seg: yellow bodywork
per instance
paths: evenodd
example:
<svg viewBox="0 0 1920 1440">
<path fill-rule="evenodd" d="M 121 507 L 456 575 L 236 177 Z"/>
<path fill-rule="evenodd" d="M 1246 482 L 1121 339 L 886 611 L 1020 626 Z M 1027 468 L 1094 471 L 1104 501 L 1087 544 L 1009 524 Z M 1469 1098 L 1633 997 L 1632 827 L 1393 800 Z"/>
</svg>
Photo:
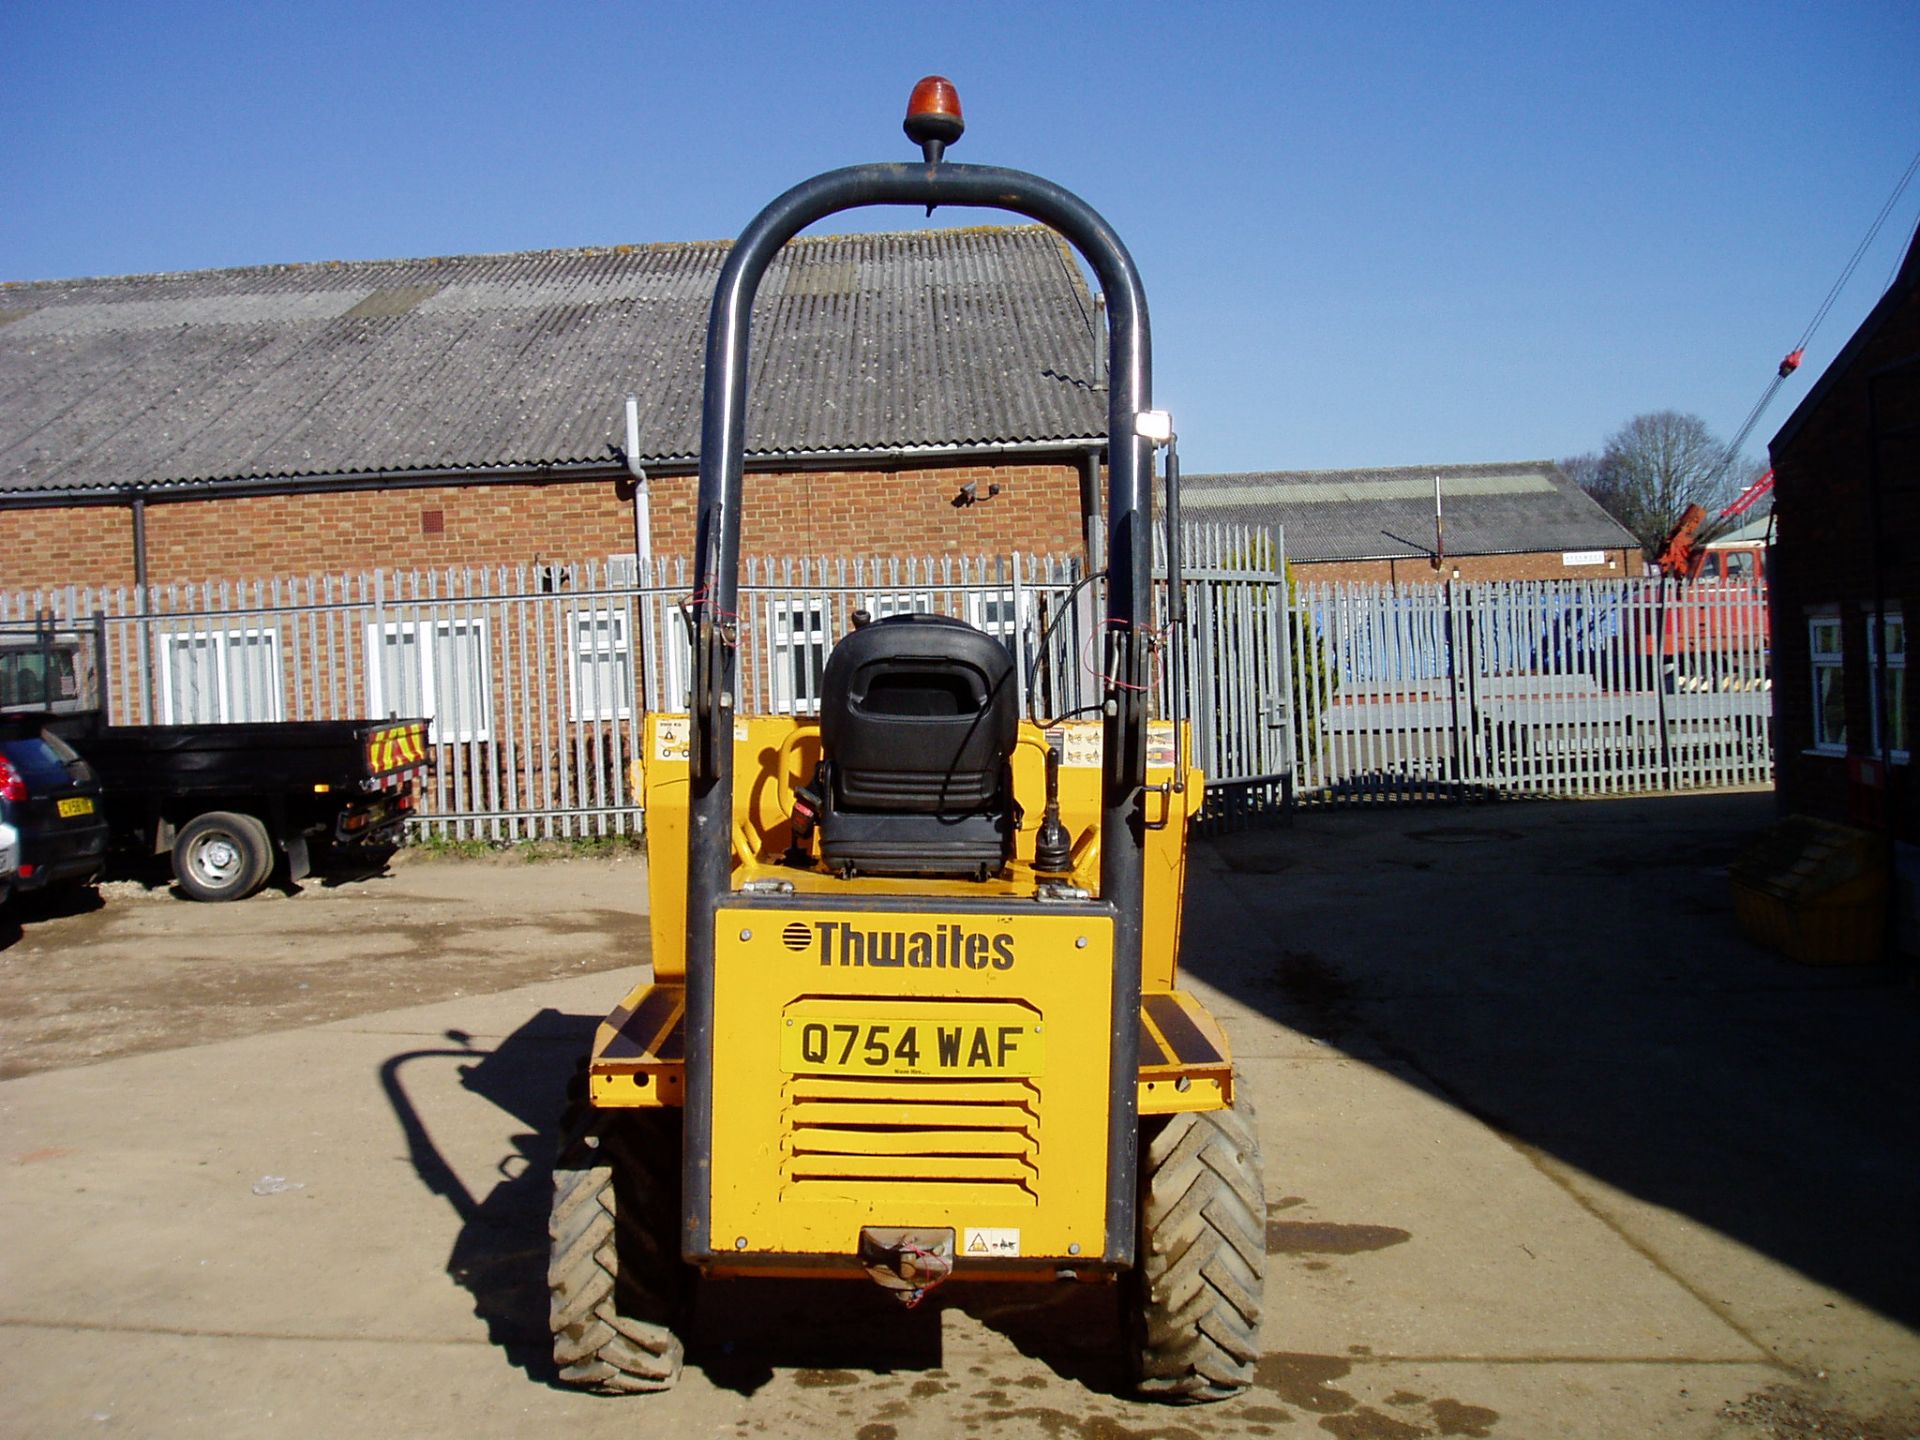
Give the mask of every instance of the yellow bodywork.
<svg viewBox="0 0 1920 1440">
<path fill-rule="evenodd" d="M 791 882 L 799 890 L 831 895 L 992 897 L 1031 898 L 1037 883 L 1029 864 L 1043 804 L 1045 751 L 1050 739 L 1061 750 L 1060 795 L 1063 821 L 1074 841 L 1070 883 L 1097 895 L 1101 724 L 1097 721 L 1069 721 L 1045 730 L 1023 721 L 1013 759 L 1015 793 L 1026 815 L 1008 877 L 985 882 L 867 877 L 849 883 L 821 871 L 798 870 L 782 863 L 792 839 L 791 812 L 793 786 L 805 783 L 820 759 L 819 724 L 809 717 L 769 716 L 737 721 L 734 744 L 734 889 L 767 879 Z M 633 763 L 630 778 L 642 799 L 647 821 L 651 926 L 655 979 L 676 984 L 684 977 L 689 720 L 682 715 L 649 715 L 642 731 L 643 756 Z M 1175 771 L 1175 726 L 1157 721 L 1150 726 L 1147 820 L 1142 990 L 1171 990 L 1176 972 L 1188 821 L 1200 808 L 1204 777 L 1187 768 L 1183 790 L 1170 789 Z"/>
<path fill-rule="evenodd" d="M 1103 1236 L 1106 1131 L 1086 1100 L 1107 1095 L 1111 924 L 1105 916 L 1032 914 L 994 916 L 722 907 L 716 950 L 712 1228 L 717 1248 L 738 1252 L 845 1253 L 864 1225 L 953 1228 L 965 1254 L 967 1231 L 1018 1234 L 1018 1255 L 1098 1254 Z M 938 940 L 958 935 L 960 958 L 940 967 Z M 847 963 L 856 936 L 860 963 Z"/>
<path fill-rule="evenodd" d="M 736 722 L 732 898 L 718 909 L 715 940 L 711 1232 L 714 1248 L 741 1256 L 848 1256 L 863 1226 L 951 1228 L 959 1257 L 1061 1260 L 1103 1253 L 1113 930 L 1097 904 L 1101 728 L 1097 721 L 1021 726 L 1012 764 L 1022 818 L 1013 864 L 988 881 L 840 876 L 789 861 L 793 793 L 820 760 L 817 721 L 776 715 Z M 682 1104 L 689 725 L 684 715 L 649 716 L 633 777 L 647 812 L 653 972 L 599 1027 L 590 1074 L 591 1101 L 607 1108 Z M 1222 1108 L 1232 1103 L 1231 1054 L 1216 1022 L 1192 996 L 1175 990 L 1188 821 L 1199 808 L 1204 778 L 1189 767 L 1174 787 L 1187 736 L 1158 721 L 1149 736 L 1139 1073 L 1134 1078 L 1142 1114 Z M 1039 877 L 1031 869 L 1049 743 L 1061 752 L 1061 817 L 1073 841 L 1070 875 Z"/>
</svg>

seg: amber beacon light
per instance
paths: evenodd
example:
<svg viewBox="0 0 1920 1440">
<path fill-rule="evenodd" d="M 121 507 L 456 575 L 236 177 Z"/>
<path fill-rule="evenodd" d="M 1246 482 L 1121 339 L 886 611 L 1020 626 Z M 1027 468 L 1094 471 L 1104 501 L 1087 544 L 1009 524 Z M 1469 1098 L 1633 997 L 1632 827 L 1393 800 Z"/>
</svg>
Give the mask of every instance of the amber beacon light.
<svg viewBox="0 0 1920 1440">
<path fill-rule="evenodd" d="M 921 79 L 912 90 L 903 127 L 910 140 L 921 146 L 927 163 L 939 164 L 947 146 L 959 141 L 965 127 L 957 91 L 952 82 L 942 76 L 934 75 Z"/>
</svg>

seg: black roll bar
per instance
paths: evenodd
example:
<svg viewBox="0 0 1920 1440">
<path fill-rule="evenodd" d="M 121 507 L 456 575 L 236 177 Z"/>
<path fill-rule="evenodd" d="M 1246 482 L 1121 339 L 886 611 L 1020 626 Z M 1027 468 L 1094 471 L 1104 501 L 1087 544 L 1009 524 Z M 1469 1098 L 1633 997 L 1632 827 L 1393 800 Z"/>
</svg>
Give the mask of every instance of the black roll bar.
<svg viewBox="0 0 1920 1440">
<path fill-rule="evenodd" d="M 1136 416 L 1151 408 L 1150 330 L 1144 292 L 1128 250 L 1107 222 L 1080 198 L 1050 181 L 1018 170 L 970 165 L 878 163 L 831 171 L 804 181 L 768 204 L 740 235 L 727 258 L 712 301 L 706 347 L 692 621 L 693 661 L 687 935 L 685 1174 L 687 1259 L 710 1257 L 711 1071 L 716 914 L 730 890 L 740 524 L 751 311 L 760 282 L 781 247 L 807 225 L 847 209 L 890 204 L 1002 209 L 1040 221 L 1063 235 L 1091 263 L 1109 303 L 1108 531 L 1100 902 L 1112 912 L 1115 952 L 1106 1257 L 1130 1264 L 1133 1246 L 1138 1000 L 1141 973 L 1147 689 L 1146 632 L 1150 623 L 1152 445 L 1136 433 Z"/>
</svg>

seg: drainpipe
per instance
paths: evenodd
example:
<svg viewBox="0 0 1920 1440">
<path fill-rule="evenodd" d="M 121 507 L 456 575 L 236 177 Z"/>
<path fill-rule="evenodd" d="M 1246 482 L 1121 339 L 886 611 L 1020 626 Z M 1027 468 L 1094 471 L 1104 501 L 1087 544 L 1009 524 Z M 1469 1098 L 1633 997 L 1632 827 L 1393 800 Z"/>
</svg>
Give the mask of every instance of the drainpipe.
<svg viewBox="0 0 1920 1440">
<path fill-rule="evenodd" d="M 635 483 L 634 500 L 634 525 L 637 566 L 651 565 L 652 549 L 648 474 L 638 459 L 640 439 L 637 397 L 629 396 L 625 403 L 626 440 L 624 462 Z"/>
<path fill-rule="evenodd" d="M 1083 536 L 1089 573 L 1098 572 L 1105 564 L 1104 548 L 1105 530 L 1101 499 L 1101 451 L 1083 451 L 1080 457 L 1080 489 Z"/>
<path fill-rule="evenodd" d="M 1893 809 L 1887 802 L 1893 780 L 1886 634 L 1887 588 L 1885 569 L 1886 549 L 1880 463 L 1880 425 L 1877 402 L 1879 375 L 1869 376 L 1866 387 L 1867 433 L 1868 437 L 1867 480 L 1869 507 L 1869 554 L 1873 604 L 1869 619 L 1869 653 L 1872 666 L 1873 713 L 1871 718 L 1880 777 L 1884 826 L 1891 832 L 1895 829 Z"/>
<path fill-rule="evenodd" d="M 636 589 L 643 589 L 654 582 L 649 478 L 638 458 L 640 451 L 639 421 L 637 397 L 629 395 L 625 403 L 626 442 L 623 462 L 634 482 L 633 517 L 636 560 Z M 653 597 L 649 595 L 639 601 L 643 663 L 635 667 L 636 681 L 643 692 L 650 678 L 645 671 L 655 657 L 655 639 L 653 619 Z M 661 696 L 665 708 L 672 709 L 667 697 Z"/>
<path fill-rule="evenodd" d="M 1878 390 L 1887 371 L 1866 378 L 1867 480 L 1870 525 L 1868 547 L 1873 592 L 1869 631 L 1873 709 L 1872 719 L 1879 769 L 1879 826 L 1886 838 L 1885 864 L 1888 882 L 1883 903 L 1884 927 L 1880 959 L 1899 954 L 1905 941 L 1900 856 L 1904 807 L 1894 804 L 1895 775 L 1892 762 L 1890 675 L 1886 627 L 1888 600 L 1887 562 L 1889 545 L 1885 524 L 1881 455 L 1883 432 Z M 1912 623 L 1903 605 L 1903 625 Z"/>
<path fill-rule="evenodd" d="M 135 492 L 130 502 L 137 621 L 136 630 L 137 664 L 140 687 L 140 719 L 142 723 L 153 724 L 154 714 L 153 694 L 154 690 L 149 632 L 150 599 L 148 574 L 145 499 Z M 106 693 L 106 676 L 102 675 L 98 681 L 102 688 L 102 710 L 110 710 Z"/>
<path fill-rule="evenodd" d="M 1099 572 L 1105 565 L 1104 545 L 1106 533 L 1101 503 L 1101 452 L 1083 453 L 1081 460 L 1081 509 L 1089 574 Z M 1103 290 L 1094 294 L 1093 352 L 1092 365 L 1095 392 L 1103 394 L 1108 390 L 1108 354 L 1107 297 Z"/>
</svg>

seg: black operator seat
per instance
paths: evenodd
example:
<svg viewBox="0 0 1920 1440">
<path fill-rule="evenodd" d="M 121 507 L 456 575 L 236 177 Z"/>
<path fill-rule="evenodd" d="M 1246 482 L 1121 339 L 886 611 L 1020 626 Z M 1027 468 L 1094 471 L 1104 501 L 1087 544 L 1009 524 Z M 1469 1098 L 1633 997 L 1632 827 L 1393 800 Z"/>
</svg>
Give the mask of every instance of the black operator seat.
<svg viewBox="0 0 1920 1440">
<path fill-rule="evenodd" d="M 830 867 L 845 873 L 984 877 L 1002 868 L 1011 855 L 1013 809 L 1009 765 L 1018 734 L 1012 656 L 998 640 L 961 621 L 932 615 L 897 615 L 864 625 L 842 638 L 829 657 L 822 682 L 823 803 L 819 820 L 822 856 Z"/>
</svg>

